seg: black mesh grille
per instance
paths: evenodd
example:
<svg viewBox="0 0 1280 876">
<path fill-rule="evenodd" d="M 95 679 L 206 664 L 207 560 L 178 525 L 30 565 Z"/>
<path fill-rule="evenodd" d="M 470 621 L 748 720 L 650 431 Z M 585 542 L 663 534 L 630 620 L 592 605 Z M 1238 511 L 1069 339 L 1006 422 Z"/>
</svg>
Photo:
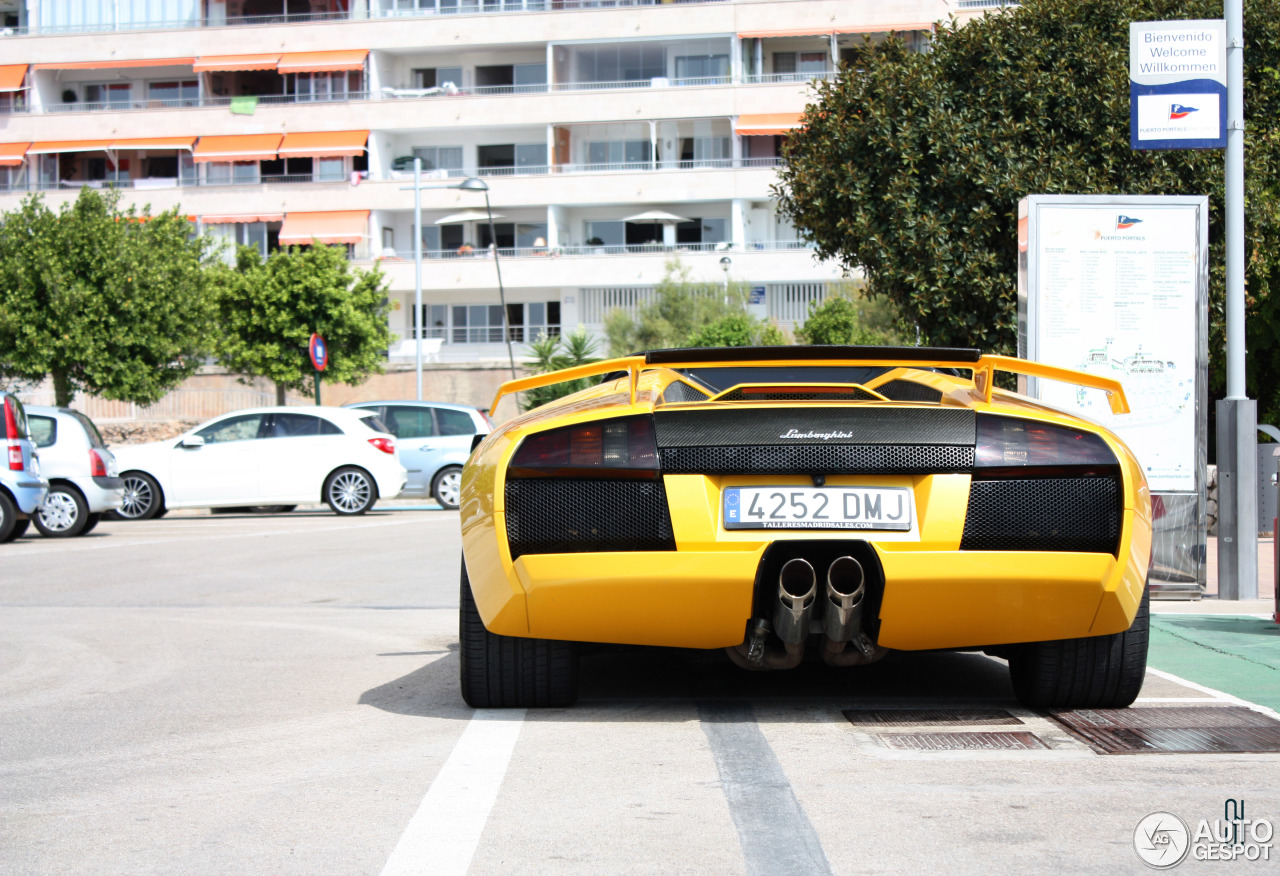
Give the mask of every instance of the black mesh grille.
<svg viewBox="0 0 1280 876">
<path fill-rule="evenodd" d="M 1119 481 L 1111 477 L 1027 479 L 972 481 L 961 545 L 961 550 L 1014 550 L 1102 552 L 1115 553 L 1118 548 L 1121 514 Z"/>
<path fill-rule="evenodd" d="M 663 393 L 662 400 L 666 404 L 696 402 L 705 400 L 708 396 L 690 385 L 680 381 L 676 381 L 668 385 Z"/>
<path fill-rule="evenodd" d="M 892 401 L 940 403 L 942 396 L 941 391 L 913 381 L 898 379 L 876 387 L 876 391 Z"/>
<path fill-rule="evenodd" d="M 874 401 L 879 400 L 875 394 L 859 388 L 851 388 L 847 391 L 835 392 L 809 391 L 770 391 L 758 389 L 749 390 L 735 389 L 722 396 L 717 400 L 726 402 L 803 401 Z"/>
<path fill-rule="evenodd" d="M 798 444 L 794 445 L 683 447 L 670 447 L 660 450 L 661 468 L 668 473 L 737 474 L 795 473 L 836 474 L 922 473 L 968 472 L 974 464 L 974 447 L 959 445 L 826 445 Z"/>
<path fill-rule="evenodd" d="M 505 490 L 507 532 L 512 558 L 531 553 L 559 553 L 676 550 L 664 487 L 661 481 L 573 479 L 508 480 Z"/>
</svg>

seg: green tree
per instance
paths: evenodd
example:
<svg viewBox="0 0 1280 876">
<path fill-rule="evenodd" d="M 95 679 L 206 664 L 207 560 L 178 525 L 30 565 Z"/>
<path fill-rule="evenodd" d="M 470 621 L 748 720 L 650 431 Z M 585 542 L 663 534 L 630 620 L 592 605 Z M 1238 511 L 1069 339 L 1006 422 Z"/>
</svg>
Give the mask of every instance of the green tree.
<svg viewBox="0 0 1280 876">
<path fill-rule="evenodd" d="M 874 345 L 895 345 L 904 343 L 904 339 L 896 309 L 884 296 L 863 295 L 856 287 L 836 288 L 821 304 L 812 304 L 806 321 L 796 332 L 797 338 L 806 344 Z"/>
<path fill-rule="evenodd" d="M 0 223 L 0 374 L 29 381 L 52 380 L 57 405 L 68 405 L 77 391 L 107 398 L 145 404 L 153 403 L 195 371 L 209 350 L 214 310 L 207 267 L 208 240 L 192 236 L 192 225 L 174 209 L 147 218 L 147 208 L 120 210 L 118 192 L 83 188 L 76 201 L 53 213 L 37 194 L 25 199 L 17 209 L 4 214 Z"/>
<path fill-rule="evenodd" d="M 684 347 L 732 347 L 785 345 L 788 341 L 779 328 L 772 324 L 759 319 L 743 311 L 726 314 L 694 331 L 684 340 Z"/>
<path fill-rule="evenodd" d="M 642 350 L 681 347 L 699 329 L 728 315 L 744 312 L 748 288 L 742 283 L 697 282 L 688 279 L 692 269 L 675 258 L 666 262 L 663 280 L 657 285 L 653 300 L 637 309 L 634 314 L 617 309 L 606 316 L 605 329 L 611 356 L 622 356 Z"/>
<path fill-rule="evenodd" d="M 568 335 L 558 336 L 542 335 L 530 345 L 531 358 L 524 363 L 533 374 L 542 374 L 600 361 L 596 355 L 596 344 L 584 328 L 580 327 Z M 595 381 L 590 378 L 583 378 L 549 386 L 528 390 L 522 393 L 522 410 L 529 410 L 586 388 Z"/>
<path fill-rule="evenodd" d="M 220 325 L 218 356 L 220 363 L 238 375 L 267 377 L 276 384 L 278 403 L 283 404 L 286 390 L 305 391 L 310 388 L 315 373 L 308 354 L 308 340 L 314 331 L 324 337 L 329 349 L 328 367 L 321 375 L 325 382 L 358 384 L 380 370 L 391 336 L 387 322 L 386 282 L 378 267 L 365 271 L 351 269 L 344 248 L 318 244 L 275 251 L 264 262 L 254 247 L 239 248 L 236 268 L 220 271 L 218 296 Z"/>
<path fill-rule="evenodd" d="M 910 53 L 898 39 L 864 55 L 862 64 L 819 86 L 818 101 L 807 108 L 804 128 L 787 138 L 777 192 L 782 210 L 816 245 L 819 255 L 864 271 L 871 292 L 886 295 L 930 343 L 1010 353 L 1016 349 L 1016 203 L 1029 193 L 1209 194 L 1211 209 L 1211 393 L 1220 394 L 1223 382 L 1223 157 L 1220 151 L 1132 151 L 1129 145 L 1128 24 L 1135 21 L 1221 17 L 1217 0 L 1027 0 L 1017 9 L 939 28 L 929 53 Z M 1280 415 L 1280 383 L 1270 377 L 1280 371 L 1280 185 L 1280 80 L 1267 71 L 1280 69 L 1280 0 L 1245 0 L 1247 142 L 1247 260 L 1250 392 L 1260 399 L 1265 420 Z"/>
</svg>

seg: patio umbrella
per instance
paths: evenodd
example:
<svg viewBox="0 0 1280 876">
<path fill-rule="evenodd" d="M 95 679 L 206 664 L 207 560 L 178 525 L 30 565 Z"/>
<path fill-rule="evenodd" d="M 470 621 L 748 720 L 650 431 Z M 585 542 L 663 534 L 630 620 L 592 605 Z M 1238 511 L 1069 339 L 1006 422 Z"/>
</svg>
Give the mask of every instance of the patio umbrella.
<svg viewBox="0 0 1280 876">
<path fill-rule="evenodd" d="M 480 221 L 487 222 L 490 217 L 486 211 L 476 210 L 465 210 L 460 212 L 448 215 L 435 221 L 436 225 L 461 223 L 471 221 Z M 491 217 L 495 220 L 506 218 L 503 214 L 494 212 Z"/>
<path fill-rule="evenodd" d="M 647 222 L 667 224 L 674 224 L 693 221 L 685 217 L 662 211 L 655 210 L 641 213 L 632 216 L 626 217 L 621 221 L 638 223 Z"/>
</svg>

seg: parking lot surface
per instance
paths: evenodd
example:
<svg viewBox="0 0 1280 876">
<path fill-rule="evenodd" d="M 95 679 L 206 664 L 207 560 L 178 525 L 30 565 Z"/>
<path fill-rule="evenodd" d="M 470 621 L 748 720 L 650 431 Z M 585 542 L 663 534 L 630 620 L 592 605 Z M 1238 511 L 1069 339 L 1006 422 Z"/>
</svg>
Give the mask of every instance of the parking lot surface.
<svg viewBox="0 0 1280 876">
<path fill-rule="evenodd" d="M 788 673 L 745 673 L 716 653 L 599 647 L 584 658 L 580 703 L 566 710 L 474 712 L 457 692 L 458 515 L 417 505 L 347 519 L 312 510 L 274 516 L 180 514 L 142 523 L 112 522 L 77 540 L 24 537 L 0 551 L 0 867 L 6 873 L 886 873 L 1147 873 L 1135 850 L 1135 826 L 1155 810 L 1176 814 L 1193 830 L 1238 800 L 1248 818 L 1280 823 L 1280 753 L 1111 753 L 1062 721 L 1018 707 L 1001 662 L 979 654 L 893 654 L 880 664 L 848 672 L 807 665 Z M 1265 732 L 1266 712 L 1168 671 L 1153 651 L 1154 668 L 1135 708 L 1154 720 L 1226 726 L 1220 739 Z M 1185 859 L 1179 873 L 1274 872 L 1276 852 L 1269 861 Z M 1274 625 L 1258 624 L 1257 640 L 1274 643 Z M 1167 625 L 1171 638 L 1195 634 L 1182 622 Z M 1245 647 L 1240 660 L 1271 659 Z"/>
</svg>

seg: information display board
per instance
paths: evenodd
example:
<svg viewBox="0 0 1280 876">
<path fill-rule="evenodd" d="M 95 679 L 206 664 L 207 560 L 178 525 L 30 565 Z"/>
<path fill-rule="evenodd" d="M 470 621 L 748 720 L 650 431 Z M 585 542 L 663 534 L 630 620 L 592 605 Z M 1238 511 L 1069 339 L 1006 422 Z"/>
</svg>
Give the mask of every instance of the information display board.
<svg viewBox="0 0 1280 876">
<path fill-rule="evenodd" d="M 1151 491 L 1174 500 L 1157 502 L 1162 512 L 1181 508 L 1188 516 L 1188 525 L 1203 518 L 1206 471 L 1208 198 L 1179 196 L 1034 196 L 1022 200 L 1019 215 L 1019 355 L 1033 360 L 1115 378 L 1123 384 L 1132 413 L 1112 415 L 1103 392 L 1048 380 L 1028 380 L 1027 393 L 1053 406 L 1104 424 L 1126 442 L 1144 469 Z M 1192 533 L 1184 530 L 1175 539 L 1186 547 Z"/>
</svg>

